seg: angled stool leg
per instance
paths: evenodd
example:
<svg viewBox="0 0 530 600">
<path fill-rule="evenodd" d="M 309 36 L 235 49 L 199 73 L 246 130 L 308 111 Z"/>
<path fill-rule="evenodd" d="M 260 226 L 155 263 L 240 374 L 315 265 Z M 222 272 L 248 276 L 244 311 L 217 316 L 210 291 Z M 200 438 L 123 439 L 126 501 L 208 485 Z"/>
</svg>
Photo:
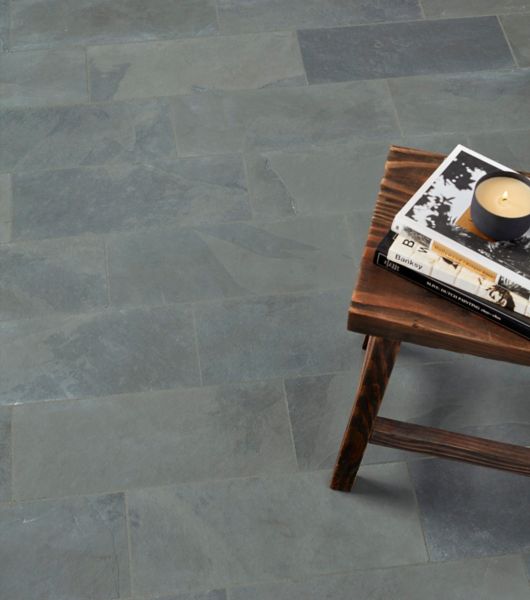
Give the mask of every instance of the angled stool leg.
<svg viewBox="0 0 530 600">
<path fill-rule="evenodd" d="M 352 487 L 370 437 L 377 414 L 400 347 L 400 342 L 377 337 L 370 336 L 367 347 L 355 401 L 348 425 L 344 434 L 330 486 L 333 490 L 350 491 Z"/>
</svg>

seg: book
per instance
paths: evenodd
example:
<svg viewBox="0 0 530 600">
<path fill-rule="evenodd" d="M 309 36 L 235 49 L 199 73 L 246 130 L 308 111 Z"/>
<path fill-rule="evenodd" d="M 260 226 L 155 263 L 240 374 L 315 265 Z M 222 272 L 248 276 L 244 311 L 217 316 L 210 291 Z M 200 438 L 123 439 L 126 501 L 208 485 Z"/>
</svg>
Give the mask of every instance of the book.
<svg viewBox="0 0 530 600">
<path fill-rule="evenodd" d="M 518 239 L 510 241 L 495 241 L 488 238 L 475 228 L 470 216 L 470 206 L 476 182 L 485 174 L 498 170 L 513 171 L 509 168 L 459 144 L 395 216 L 391 227 L 394 232 L 414 239 L 436 253 L 462 265 L 503 288 L 530 299 L 530 230 Z"/>
<path fill-rule="evenodd" d="M 393 233 L 394 237 L 387 251 L 387 258 L 411 269 L 422 273 L 440 282 L 449 284 L 461 290 L 482 298 L 509 310 L 530 317 L 530 301 L 525 297 L 492 281 L 487 277 L 470 269 L 465 265 L 437 253 L 420 244 L 412 238 Z"/>
<path fill-rule="evenodd" d="M 499 305 L 460 289 L 448 283 L 436 280 L 424 272 L 415 270 L 404 264 L 393 260 L 389 256 L 389 251 L 397 236 L 394 232 L 390 231 L 379 244 L 374 255 L 374 263 L 379 266 L 408 280 L 450 301 L 459 306 L 481 315 L 494 322 L 530 340 L 530 318 L 518 314 Z"/>
</svg>

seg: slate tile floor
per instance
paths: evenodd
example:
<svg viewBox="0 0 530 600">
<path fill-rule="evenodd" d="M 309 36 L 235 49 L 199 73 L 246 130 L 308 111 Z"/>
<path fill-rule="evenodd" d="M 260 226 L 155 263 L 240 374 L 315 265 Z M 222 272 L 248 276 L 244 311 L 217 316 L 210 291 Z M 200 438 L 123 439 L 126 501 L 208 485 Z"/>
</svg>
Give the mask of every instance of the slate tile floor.
<svg viewBox="0 0 530 600">
<path fill-rule="evenodd" d="M 530 168 L 530 4 L 524 0 L 150 0 L 0 0 L 0 600 L 285 600 L 295 598 L 342 600 L 524 600 L 530 596 L 530 479 L 371 446 L 354 496 L 330 492 L 326 484 L 350 406 L 362 356 L 360 337 L 345 331 L 346 311 L 388 145 L 392 142 L 446 152 L 460 141 L 520 168 Z M 382 412 L 388 416 L 530 445 L 529 379 L 523 368 L 404 345 Z"/>
</svg>

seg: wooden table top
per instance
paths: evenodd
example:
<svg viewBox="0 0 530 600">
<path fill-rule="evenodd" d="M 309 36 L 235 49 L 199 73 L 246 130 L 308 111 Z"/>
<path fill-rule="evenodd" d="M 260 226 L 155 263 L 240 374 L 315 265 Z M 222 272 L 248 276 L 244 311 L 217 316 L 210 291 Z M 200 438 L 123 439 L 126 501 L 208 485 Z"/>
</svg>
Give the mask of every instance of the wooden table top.
<svg viewBox="0 0 530 600">
<path fill-rule="evenodd" d="M 375 248 L 390 228 L 394 215 L 439 165 L 446 156 L 392 145 L 389 153 L 361 264 L 357 283 L 353 293 L 348 322 L 348 330 L 452 351 L 476 355 L 498 360 L 530 365 L 530 342 L 481 316 L 459 307 L 396 275 L 374 265 L 373 258 Z"/>
</svg>

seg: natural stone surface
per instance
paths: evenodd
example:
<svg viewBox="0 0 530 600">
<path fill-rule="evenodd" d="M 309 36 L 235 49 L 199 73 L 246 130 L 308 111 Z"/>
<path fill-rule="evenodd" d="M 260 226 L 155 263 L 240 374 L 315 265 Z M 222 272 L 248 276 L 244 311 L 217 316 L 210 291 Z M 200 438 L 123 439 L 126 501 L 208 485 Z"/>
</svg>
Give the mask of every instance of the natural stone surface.
<svg viewBox="0 0 530 600">
<path fill-rule="evenodd" d="M 467 599 L 480 600 L 497 600 L 502 597 L 508 597 L 512 600 L 525 600 L 528 596 L 528 585 L 518 556 L 507 556 L 445 563 L 361 571 L 345 575 L 334 575 L 295 582 L 256 585 L 249 587 L 237 588 L 230 591 L 232 600 L 290 600 L 294 598 L 303 598 L 307 600 L 319 600 L 323 598 L 337 600 L 351 600 L 353 592 L 356 600 L 387 600 L 390 594 L 394 600 L 423 600 L 427 597 L 431 600 L 463 600 Z"/>
<path fill-rule="evenodd" d="M 300 474 L 267 479 L 253 478 L 135 491 L 129 495 L 132 553 L 133 592 L 140 596 L 153 589 L 158 593 L 226 585 L 306 577 L 310 573 L 322 573 L 359 568 L 424 562 L 427 558 L 405 466 L 397 464 L 365 468 L 355 500 L 350 495 L 333 492 L 327 486 L 329 473 Z"/>
<path fill-rule="evenodd" d="M 501 19 L 502 25 L 512 48 L 519 67 L 530 67 L 530 38 L 529 34 L 530 28 L 530 14 L 525 16 L 519 15 L 503 16 Z M 527 4 L 529 14 L 530 12 L 530 5 Z"/>
<path fill-rule="evenodd" d="M 0 410 L 0 502 L 8 502 L 11 500 L 12 488 L 12 416 L 11 409 L 6 407 L 1 407 Z"/>
<path fill-rule="evenodd" d="M 64 598 L 84 600 L 106 600 L 110 598 L 127 598 L 130 594 L 129 571 L 124 501 L 122 494 L 79 497 L 20 504 L 0 507 L 0 579 L 2 583 L 2 594 L 9 599 L 44 598 Z"/>
<path fill-rule="evenodd" d="M 12 204 L 12 187 L 11 176 L 8 174 L 0 174 L 0 243 L 5 242 L 9 242 L 11 238 Z"/>
<path fill-rule="evenodd" d="M 103 240 L 70 240 L 54 241 L 35 244 L 31 243 L 12 244 L 2 246 L 0 254 L 0 320 L 24 318 L 53 313 L 74 313 L 100 309 L 108 305 L 108 299 Z"/>
<path fill-rule="evenodd" d="M 67 49 L 69 50 L 42 51 L 0 54 L 0 107 L 52 105 L 57 104 L 65 105 L 87 101 L 88 97 L 86 75 L 85 52 L 81 49 Z"/>
<path fill-rule="evenodd" d="M 234 223 L 171 231 L 154 231 L 126 236 L 115 236 L 108 245 L 111 299 L 116 305 L 137 304 L 151 304 L 277 293 L 286 293 L 342 287 L 353 275 L 352 245 L 345 221 L 339 218 L 295 219 L 262 225 Z"/>
<path fill-rule="evenodd" d="M 23 499 L 99 492 L 103 490 L 126 489 L 206 479 L 217 479 L 295 470 L 295 461 L 281 381 L 267 383 L 243 384 L 215 388 L 205 387 L 189 390 L 175 390 L 59 402 L 50 402 L 15 407 L 15 469 L 18 474 L 14 494 L 17 499 Z"/>
<path fill-rule="evenodd" d="M 464 1 L 460 0 L 421 0 L 426 17 L 444 17 L 488 15 L 499 15 L 513 13 L 521 13 L 530 12 L 528 0 L 468 0 Z"/>
<path fill-rule="evenodd" d="M 218 0 L 220 28 L 223 33 L 239 33 L 243 31 L 253 31 L 295 29 L 315 27 L 329 27 L 347 24 L 364 23 L 383 21 L 396 21 L 422 18 L 418 0 L 380 0 L 376 2 L 363 0 L 349 0 L 345 2 L 336 2 L 332 0 L 291 0 L 287 3 L 277 0 Z"/>
<path fill-rule="evenodd" d="M 55 47 L 70 44 L 93 44 L 126 41 L 137 41 L 213 34 L 217 31 L 215 5 L 214 0 L 148 0 L 84 0 L 80 2 L 76 0 L 17 0 L 11 6 L 12 31 L 11 36 L 13 49 Z"/>
<path fill-rule="evenodd" d="M 177 98 L 173 101 L 178 152 L 182 155 L 235 152 L 251 149 L 267 149 L 294 148 L 317 144 L 351 141 L 360 138 L 386 138 L 399 135 L 394 110 L 385 81 L 367 81 L 354 83 L 222 93 L 197 94 Z"/>
<path fill-rule="evenodd" d="M 77 166 L 100 165 L 128 162 L 148 161 L 175 157 L 175 144 L 167 101 L 152 100 L 148 101 L 99 105 L 27 109 L 0 110 L 0 129 L 2 133 L 2 143 L 0 147 L 0 171 L 25 171 Z"/>
<path fill-rule="evenodd" d="M 350 289 L 304 295 L 271 296 L 252 299 L 205 303 L 198 305 L 195 310 L 198 334 L 199 352 L 204 383 L 210 384 L 234 381 L 263 379 L 267 378 L 335 371 L 348 369 L 353 363 L 352 352 L 354 337 L 345 330 L 344 321 L 350 296 Z"/>
<path fill-rule="evenodd" d="M 494 16 L 474 19 L 459 19 L 386 24 L 356 27 L 346 27 L 298 31 L 298 37 L 309 83 L 317 83 L 438 73 L 445 73 L 499 68 L 513 66 L 513 59 L 498 21 Z M 440 44 L 445 49 L 439 53 Z"/>
<path fill-rule="evenodd" d="M 187 94 L 198 91 L 252 89 L 274 85 L 305 84 L 305 77 L 295 33 L 264 33 L 235 36 L 227 36 L 167 42 L 157 42 L 141 44 L 127 44 L 93 47 L 88 49 L 91 96 L 93 100 L 103 100 Z"/>
<path fill-rule="evenodd" d="M 4 374 L 0 382 L 0 403 L 9 404 L 40 400 L 94 396 L 185 386 L 195 386 L 200 384 L 191 312 L 187 305 L 152 309 L 140 309 L 87 314 L 68 318 L 46 318 L 0 323 L 0 359 Z"/>
</svg>

